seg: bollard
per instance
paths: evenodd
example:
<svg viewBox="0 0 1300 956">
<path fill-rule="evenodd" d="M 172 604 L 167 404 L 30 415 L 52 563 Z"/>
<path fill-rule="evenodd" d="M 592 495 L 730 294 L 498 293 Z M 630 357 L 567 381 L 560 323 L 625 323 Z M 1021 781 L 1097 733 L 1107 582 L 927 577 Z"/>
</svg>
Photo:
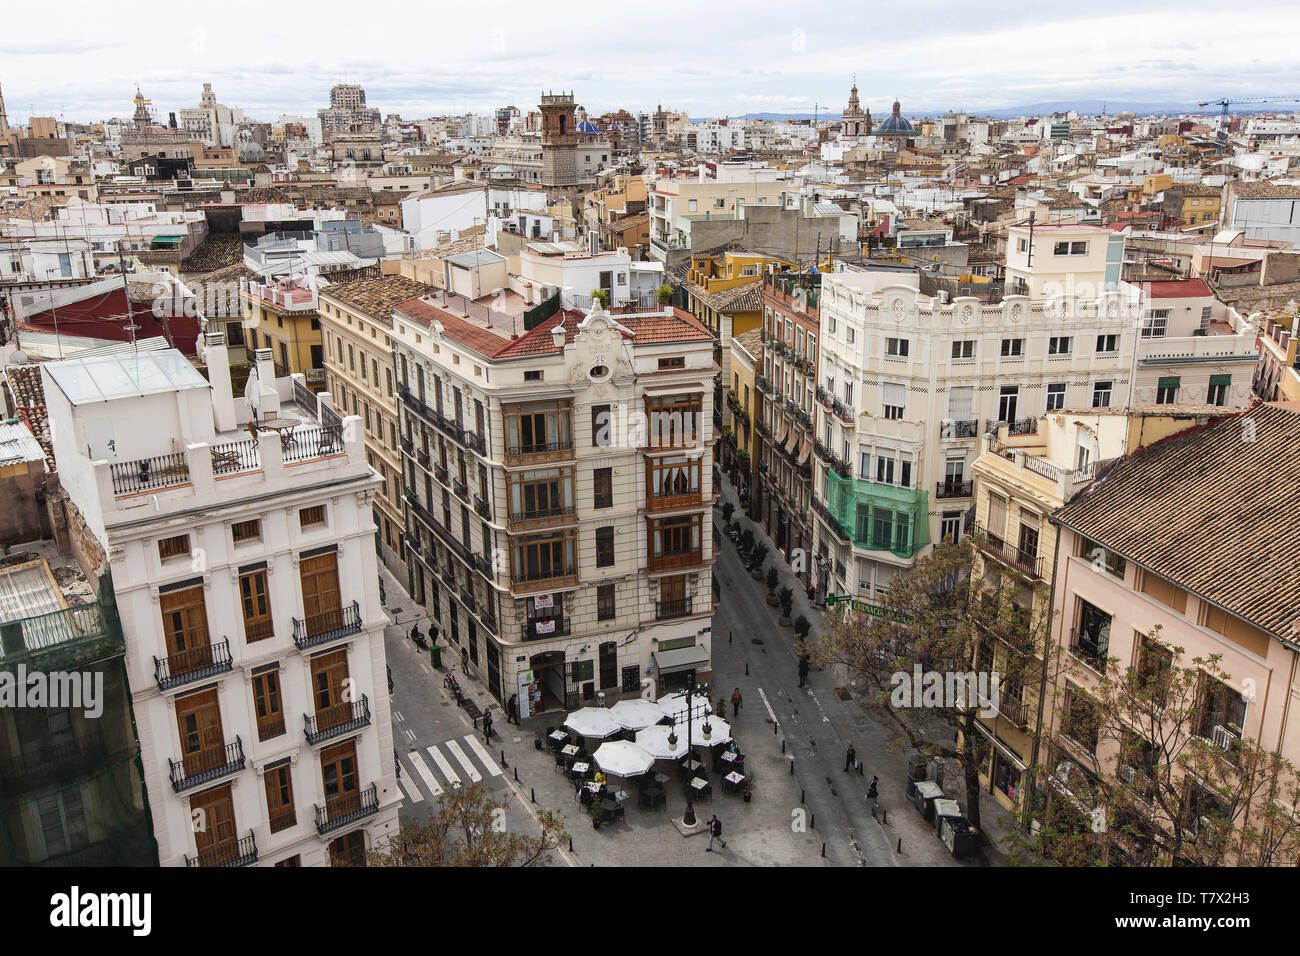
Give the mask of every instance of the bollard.
<svg viewBox="0 0 1300 956">
<path fill-rule="evenodd" d="M 572 838 L 570 835 L 569 842 L 569 852 L 572 853 L 573 851 L 573 845 Z"/>
<path fill-rule="evenodd" d="M 794 761 L 795 760 L 791 759 L 790 764 L 790 775 L 793 776 L 794 774 Z"/>
<path fill-rule="evenodd" d="M 882 825 L 887 825 L 887 810 L 882 808 L 881 812 L 882 816 Z"/>
<path fill-rule="evenodd" d="M 535 788 L 530 788 L 530 797 L 532 802 L 536 803 Z"/>
<path fill-rule="evenodd" d="M 513 773 L 515 782 L 519 782 L 518 774 L 518 770 L 515 766 Z"/>
<path fill-rule="evenodd" d="M 782 744 L 782 748 L 781 750 L 782 754 L 786 754 L 786 743 L 783 739 Z"/>
<path fill-rule="evenodd" d="M 809 829 L 815 830 L 815 814 L 810 814 L 809 823 Z"/>
<path fill-rule="evenodd" d="M 801 789 L 801 798 L 800 803 L 802 804 L 806 803 L 806 790 Z"/>
<path fill-rule="evenodd" d="M 901 854 L 901 836 L 898 840 L 897 845 L 897 852 Z"/>
<path fill-rule="evenodd" d="M 778 732 L 778 725 L 776 721 L 773 721 L 774 734 L 775 736 Z"/>
<path fill-rule="evenodd" d="M 733 632 L 729 629 L 729 634 L 728 643 L 731 644 L 733 640 Z"/>
<path fill-rule="evenodd" d="M 745 676 L 749 676 L 749 665 L 748 660 L 745 665 Z"/>
<path fill-rule="evenodd" d="M 857 771 L 860 777 L 863 775 L 863 764 L 859 761 L 857 764 Z"/>
<path fill-rule="evenodd" d="M 821 857 L 824 858 L 826 857 L 826 845 L 823 841 L 822 846 Z"/>
</svg>

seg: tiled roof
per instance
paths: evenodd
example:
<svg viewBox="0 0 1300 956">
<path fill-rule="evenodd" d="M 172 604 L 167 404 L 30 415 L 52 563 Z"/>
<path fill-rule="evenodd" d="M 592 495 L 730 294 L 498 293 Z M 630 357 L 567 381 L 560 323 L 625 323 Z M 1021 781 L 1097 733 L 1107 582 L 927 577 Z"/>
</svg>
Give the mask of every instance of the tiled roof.
<svg viewBox="0 0 1300 956">
<path fill-rule="evenodd" d="M 718 312 L 761 312 L 761 278 L 757 278 L 752 281 L 713 293 L 708 292 L 701 286 L 692 282 L 684 282 L 684 286 Z"/>
<path fill-rule="evenodd" d="M 1178 194 L 1185 198 L 1200 197 L 1218 197 L 1222 195 L 1222 189 L 1218 187 L 1196 184 L 1177 183 L 1166 188 L 1165 192 Z"/>
<path fill-rule="evenodd" d="M 394 306 L 428 293 L 432 287 L 424 283 L 399 275 L 390 275 L 375 279 L 368 279 L 340 284 L 332 284 L 322 289 L 320 294 L 359 311 L 387 325 L 391 325 L 391 313 Z"/>
<path fill-rule="evenodd" d="M 1300 413 L 1277 405 L 1260 404 L 1221 421 L 1171 437 L 1123 459 L 1056 514 L 1053 519 L 1267 631 L 1290 640 L 1292 623 L 1300 619 L 1300 564 L 1295 561 L 1295 542 L 1300 539 L 1300 511 L 1295 508 L 1295 491 L 1300 484 Z"/>
<path fill-rule="evenodd" d="M 54 473 L 56 469 L 49 427 L 40 367 L 36 365 L 11 365 L 4 368 L 10 391 L 20 419 L 28 428 L 41 445 L 50 472 Z"/>
<path fill-rule="evenodd" d="M 1235 181 L 1231 187 L 1234 195 L 1238 198 L 1254 199 L 1260 198 L 1300 199 L 1300 186 L 1289 185 L 1267 181 Z"/>
<path fill-rule="evenodd" d="M 1188 278 L 1186 279 L 1141 282 L 1141 287 L 1146 294 L 1154 299 L 1177 298 L 1193 298 L 1210 297 L 1214 294 L 1204 279 L 1198 278 Z"/>
</svg>

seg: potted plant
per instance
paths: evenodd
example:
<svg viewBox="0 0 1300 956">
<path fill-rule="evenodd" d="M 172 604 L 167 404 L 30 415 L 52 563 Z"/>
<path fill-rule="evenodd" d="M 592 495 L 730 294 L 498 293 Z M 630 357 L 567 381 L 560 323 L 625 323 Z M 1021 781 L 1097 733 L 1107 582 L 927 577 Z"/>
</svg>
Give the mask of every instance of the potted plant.
<svg viewBox="0 0 1300 956">
<path fill-rule="evenodd" d="M 752 558 L 753 570 L 750 575 L 755 580 L 762 580 L 763 576 L 762 567 L 768 552 L 767 546 L 761 543 L 756 545 Z"/>
<path fill-rule="evenodd" d="M 806 638 L 810 627 L 810 622 L 806 617 L 801 615 L 795 620 L 794 627 L 795 634 L 798 639 L 802 640 Z"/>
<path fill-rule="evenodd" d="M 725 526 L 730 524 L 731 518 L 735 510 L 735 505 L 730 502 L 725 502 L 721 509 L 724 525 Z"/>
<path fill-rule="evenodd" d="M 793 592 L 791 588 L 787 586 L 780 589 L 778 598 L 781 609 L 781 613 L 780 624 L 788 627 L 791 623 L 790 617 L 793 597 Z"/>
<path fill-rule="evenodd" d="M 768 567 L 766 578 L 766 584 L 768 589 L 767 602 L 770 606 L 776 607 L 778 603 L 776 589 L 779 583 L 779 575 L 775 565 Z"/>
<path fill-rule="evenodd" d="M 656 290 L 656 297 L 660 306 L 667 306 L 673 297 L 673 290 L 666 282 Z"/>
<path fill-rule="evenodd" d="M 742 534 L 740 546 L 742 552 L 747 554 L 751 552 L 754 546 L 754 534 L 752 529 L 746 529 Z"/>
<path fill-rule="evenodd" d="M 756 779 L 756 771 L 752 769 L 748 769 L 744 783 L 743 798 L 745 802 L 750 802 Z"/>
<path fill-rule="evenodd" d="M 608 307 L 609 301 L 609 291 L 605 289 L 593 289 L 591 296 L 593 302 L 599 302 L 603 309 Z"/>
</svg>

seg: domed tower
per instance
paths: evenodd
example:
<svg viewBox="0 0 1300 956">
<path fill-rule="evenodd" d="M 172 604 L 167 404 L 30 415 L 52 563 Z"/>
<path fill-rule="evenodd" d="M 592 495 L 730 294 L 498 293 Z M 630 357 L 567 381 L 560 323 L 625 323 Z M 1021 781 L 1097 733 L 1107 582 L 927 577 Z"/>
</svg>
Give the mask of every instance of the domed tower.
<svg viewBox="0 0 1300 956">
<path fill-rule="evenodd" d="M 856 138 L 869 135 L 871 131 L 871 119 L 869 110 L 864 111 L 859 103 L 858 90 L 855 82 L 851 89 L 848 103 L 842 115 L 842 133 L 845 138 Z"/>
<path fill-rule="evenodd" d="M 893 104 L 891 115 L 878 126 L 875 131 L 876 136 L 895 138 L 901 143 L 905 144 L 917 137 L 917 130 L 909 121 L 901 116 L 901 104 L 896 100 Z"/>
<path fill-rule="evenodd" d="M 144 98 L 138 87 L 134 100 L 135 106 L 133 117 L 133 122 L 137 130 L 142 131 L 152 124 L 152 118 L 147 108 L 151 101 Z"/>
</svg>

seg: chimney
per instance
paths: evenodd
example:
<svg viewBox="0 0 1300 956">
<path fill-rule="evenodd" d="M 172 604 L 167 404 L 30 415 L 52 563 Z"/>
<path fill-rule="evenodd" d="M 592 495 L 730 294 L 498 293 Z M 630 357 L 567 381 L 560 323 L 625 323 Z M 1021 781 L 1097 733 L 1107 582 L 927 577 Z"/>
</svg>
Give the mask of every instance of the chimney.
<svg viewBox="0 0 1300 956">
<path fill-rule="evenodd" d="M 236 426 L 236 422 L 230 373 L 228 351 L 224 331 L 205 333 L 204 337 L 206 366 L 209 382 L 212 388 L 212 399 L 214 424 L 218 433 L 233 430 Z"/>
<path fill-rule="evenodd" d="M 279 416 L 279 397 L 275 382 L 275 369 L 272 349 L 267 348 L 255 349 L 255 364 L 257 375 L 257 406 L 262 419 Z"/>
</svg>

